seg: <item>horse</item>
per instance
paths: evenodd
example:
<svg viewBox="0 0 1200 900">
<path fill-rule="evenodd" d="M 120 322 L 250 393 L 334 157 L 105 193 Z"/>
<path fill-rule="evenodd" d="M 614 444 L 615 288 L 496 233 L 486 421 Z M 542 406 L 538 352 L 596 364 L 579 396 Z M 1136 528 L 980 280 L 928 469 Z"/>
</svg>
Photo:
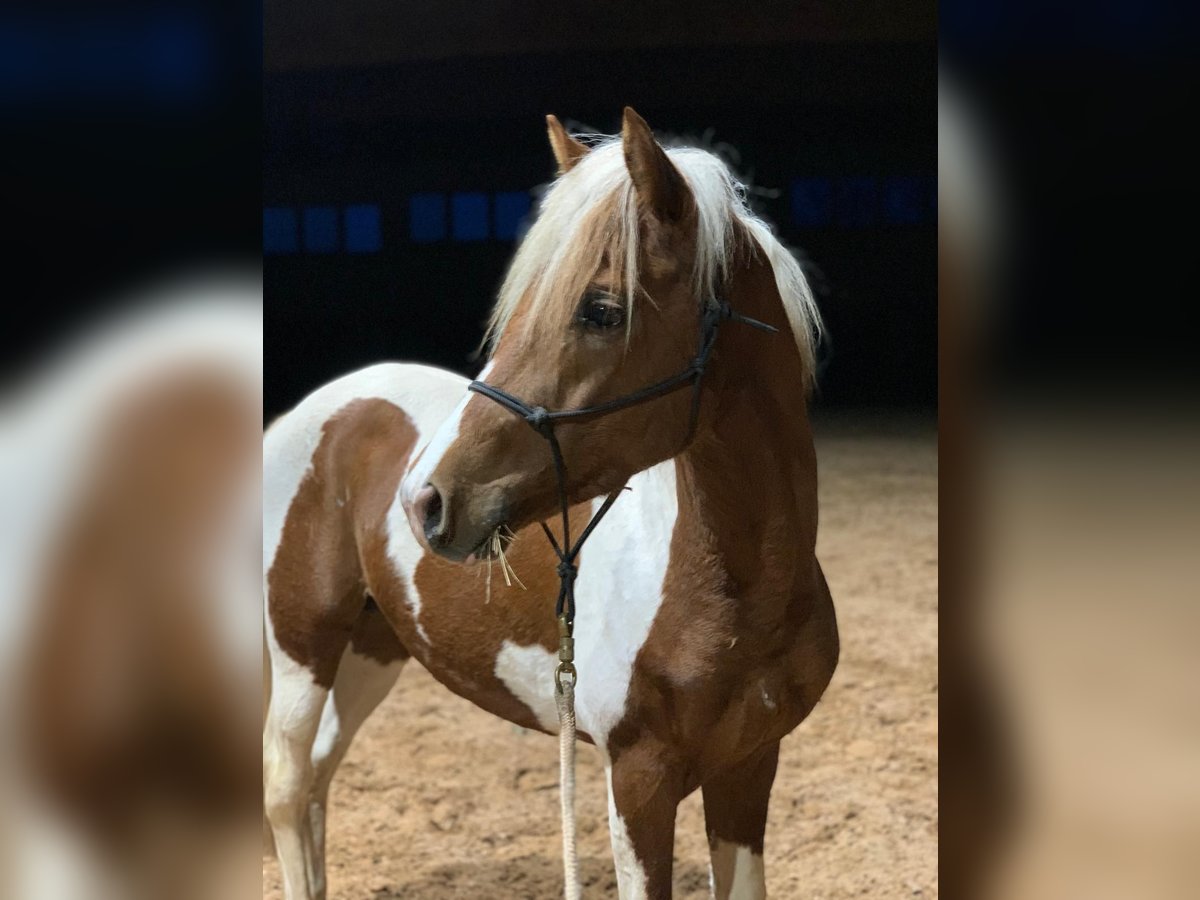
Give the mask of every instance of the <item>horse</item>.
<svg viewBox="0 0 1200 900">
<path fill-rule="evenodd" d="M 288 900 L 324 896 L 325 811 L 330 781 L 355 732 L 413 657 L 452 692 L 521 727 L 557 734 L 554 677 L 560 638 L 550 601 L 559 586 L 559 557 L 538 526 L 567 504 L 569 529 L 577 535 L 603 503 L 607 513 L 575 560 L 576 713 L 580 739 L 598 747 L 607 773 L 611 842 L 621 900 L 671 897 L 676 806 L 698 787 L 702 792 L 716 898 L 765 897 L 764 836 L 780 741 L 814 710 L 837 665 L 839 642 L 833 603 L 815 551 L 817 524 L 816 460 L 807 410 L 821 320 L 799 263 L 746 203 L 745 189 L 720 157 L 699 147 L 663 147 L 639 114 L 626 107 L 620 135 L 579 140 L 550 115 L 547 128 L 558 172 L 502 283 L 485 335 L 488 359 L 478 383 L 427 366 L 393 363 L 371 366 L 323 386 L 274 423 L 264 437 L 264 593 L 269 692 L 263 735 L 264 807 Z M 534 422 L 488 396 L 481 386 L 538 412 L 602 407 L 609 414 L 559 421 L 554 429 L 561 473 Z M 517 578 L 480 578 L 467 567 L 492 566 L 494 557 Z M 781 332 L 772 336 L 729 320 L 750 318 Z M 546 533 L 563 543 L 563 524 L 550 523 Z M 644 389 L 686 381 L 691 390 Z"/>
</svg>

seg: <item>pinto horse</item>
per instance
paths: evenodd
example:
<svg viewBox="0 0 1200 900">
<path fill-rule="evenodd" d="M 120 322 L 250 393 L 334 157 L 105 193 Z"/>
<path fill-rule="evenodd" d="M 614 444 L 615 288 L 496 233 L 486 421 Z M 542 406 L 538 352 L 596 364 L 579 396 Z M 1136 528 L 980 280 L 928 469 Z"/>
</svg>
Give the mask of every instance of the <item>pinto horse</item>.
<svg viewBox="0 0 1200 900">
<path fill-rule="evenodd" d="M 612 845 L 622 900 L 670 897 L 676 805 L 698 787 L 703 793 L 714 893 L 719 899 L 764 897 L 763 837 L 780 742 L 813 710 L 837 666 L 838 636 L 831 598 L 815 552 L 817 517 L 816 463 L 806 405 L 820 320 L 799 264 L 745 204 L 743 187 L 719 158 L 701 148 L 662 148 L 638 114 L 626 108 L 621 135 L 586 146 L 548 116 L 550 141 L 560 170 L 503 283 L 487 332 L 491 358 L 480 380 L 529 404 L 556 411 L 600 405 L 694 370 L 701 324 L 715 305 L 774 327 L 779 335 L 725 323 L 690 390 L 671 391 L 600 417 L 556 425 L 572 532 L 578 535 L 605 495 L 622 492 L 579 556 L 576 583 L 576 708 L 580 737 L 598 747 L 607 768 Z M 559 480 L 542 434 L 455 374 L 419 365 L 382 364 L 348 375 L 317 390 L 267 430 L 264 453 L 264 570 L 269 699 L 264 726 L 264 804 L 289 900 L 324 896 L 324 813 L 330 781 L 354 734 L 413 656 L 451 691 L 520 726 L 555 734 L 556 556 L 537 525 L 558 511 Z M 500 535 L 515 535 L 503 555 L 521 581 L 479 577 L 462 564 L 490 565 Z"/>
</svg>

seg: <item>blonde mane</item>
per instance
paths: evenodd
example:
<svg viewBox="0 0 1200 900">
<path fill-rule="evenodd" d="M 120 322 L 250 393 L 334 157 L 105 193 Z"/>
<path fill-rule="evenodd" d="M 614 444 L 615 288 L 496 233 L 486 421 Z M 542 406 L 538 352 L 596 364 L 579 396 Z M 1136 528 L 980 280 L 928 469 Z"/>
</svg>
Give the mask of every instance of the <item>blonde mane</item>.
<svg viewBox="0 0 1200 900">
<path fill-rule="evenodd" d="M 493 349 L 525 296 L 530 296 L 531 316 L 554 315 L 553 298 L 580 296 L 606 251 L 613 264 L 620 267 L 631 322 L 638 279 L 638 213 L 636 197 L 624 158 L 620 136 L 598 138 L 587 155 L 551 185 L 541 203 L 538 217 L 522 242 L 503 283 L 484 336 Z M 695 147 L 673 147 L 665 152 L 691 188 L 698 214 L 693 286 L 696 296 L 708 303 L 724 280 L 735 246 L 735 222 L 747 230 L 771 268 L 809 382 L 815 370 L 815 347 L 823 331 L 819 312 L 800 264 L 774 234 L 770 226 L 748 209 L 745 187 L 717 155 Z M 565 317 L 571 311 L 556 311 Z"/>
</svg>

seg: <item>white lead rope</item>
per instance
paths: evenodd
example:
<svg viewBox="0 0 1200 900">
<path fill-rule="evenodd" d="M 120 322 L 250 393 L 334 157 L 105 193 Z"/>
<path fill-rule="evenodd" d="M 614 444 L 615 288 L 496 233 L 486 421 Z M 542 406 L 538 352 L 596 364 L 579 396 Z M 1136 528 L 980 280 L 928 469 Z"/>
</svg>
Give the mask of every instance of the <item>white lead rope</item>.
<svg viewBox="0 0 1200 900">
<path fill-rule="evenodd" d="M 560 726 L 560 792 L 563 846 L 564 890 L 565 900 L 581 900 L 581 888 L 576 844 L 575 799 L 576 720 L 574 705 L 574 677 L 557 678 L 556 701 Z"/>
</svg>

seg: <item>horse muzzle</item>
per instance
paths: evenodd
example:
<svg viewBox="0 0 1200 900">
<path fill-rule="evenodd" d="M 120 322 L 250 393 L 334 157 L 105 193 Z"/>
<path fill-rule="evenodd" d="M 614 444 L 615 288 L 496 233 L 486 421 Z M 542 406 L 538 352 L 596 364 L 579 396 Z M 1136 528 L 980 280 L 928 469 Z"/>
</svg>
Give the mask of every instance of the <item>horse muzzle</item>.
<svg viewBox="0 0 1200 900">
<path fill-rule="evenodd" d="M 472 563 L 490 557 L 492 549 L 492 537 L 505 522 L 503 502 L 491 492 L 466 489 L 448 491 L 429 481 L 405 504 L 410 526 L 419 543 L 429 551 L 451 561 Z"/>
</svg>

